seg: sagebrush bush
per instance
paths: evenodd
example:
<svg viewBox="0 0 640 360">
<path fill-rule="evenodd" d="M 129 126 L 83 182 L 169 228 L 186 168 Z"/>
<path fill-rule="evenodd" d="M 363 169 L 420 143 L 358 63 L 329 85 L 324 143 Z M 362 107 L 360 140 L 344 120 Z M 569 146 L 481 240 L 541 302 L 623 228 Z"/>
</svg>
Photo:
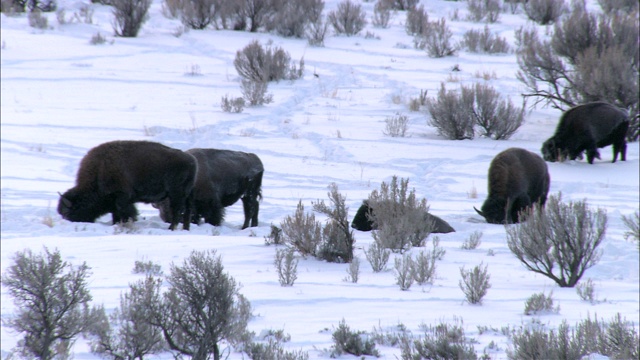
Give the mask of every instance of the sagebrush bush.
<svg viewBox="0 0 640 360">
<path fill-rule="evenodd" d="M 267 94 L 268 86 L 267 82 L 242 79 L 241 82 L 241 91 L 243 95 L 243 101 L 250 106 L 259 106 L 271 103 L 273 100 L 272 94 Z"/>
<path fill-rule="evenodd" d="M 366 12 L 363 10 L 361 5 L 350 0 L 344 0 L 339 3 L 336 10 L 329 12 L 328 16 L 328 20 L 337 34 L 343 34 L 348 36 L 352 36 L 358 34 L 363 29 L 366 24 Z"/>
<path fill-rule="evenodd" d="M 442 82 L 436 98 L 428 98 L 426 104 L 431 117 L 429 124 L 435 127 L 440 135 L 447 139 L 454 140 L 473 139 L 475 135 L 474 132 L 474 121 L 469 109 L 473 107 L 474 96 L 472 91 L 468 88 L 462 87 L 460 93 L 455 91 L 446 89 Z"/>
<path fill-rule="evenodd" d="M 104 36 L 99 32 L 98 32 L 93 35 L 92 36 L 90 40 L 90 44 L 95 45 L 100 45 L 106 43 L 106 37 Z"/>
<path fill-rule="evenodd" d="M 329 23 L 324 21 L 320 16 L 315 22 L 311 22 L 306 26 L 305 35 L 310 46 L 323 47 L 325 38 L 328 30 Z"/>
<path fill-rule="evenodd" d="M 116 35 L 123 37 L 136 37 L 143 24 L 148 18 L 147 14 L 152 1 L 150 0 L 111 0 L 114 16 L 113 27 Z"/>
<path fill-rule="evenodd" d="M 433 222 L 425 220 L 428 208 L 426 199 L 417 200 L 415 189 L 409 191 L 408 184 L 410 179 L 402 179 L 398 180 L 397 176 L 393 176 L 390 183 L 382 182 L 379 190 L 375 190 L 368 196 L 368 203 L 371 210 L 370 215 L 374 225 L 374 238 L 379 240 L 382 246 L 395 252 L 402 252 L 414 246 L 422 246 L 425 240 L 430 234 L 433 228 Z"/>
<path fill-rule="evenodd" d="M 292 286 L 297 278 L 297 269 L 298 261 L 295 257 L 293 249 L 277 249 L 276 252 L 274 262 L 275 267 L 278 274 L 279 282 L 281 286 Z"/>
<path fill-rule="evenodd" d="M 524 6 L 525 13 L 529 19 L 541 25 L 547 25 L 556 21 L 566 10 L 564 0 L 528 0 Z"/>
<path fill-rule="evenodd" d="M 576 291 L 579 296 L 583 301 L 587 301 L 591 303 L 595 303 L 596 299 L 595 294 L 595 287 L 591 279 L 587 279 L 587 281 L 583 281 L 579 282 L 576 286 Z"/>
<path fill-rule="evenodd" d="M 285 242 L 294 248 L 304 256 L 310 255 L 315 256 L 322 240 L 322 226 L 315 218 L 314 213 L 306 214 L 301 200 L 298 203 L 294 216 L 287 216 L 280 225 Z"/>
<path fill-rule="evenodd" d="M 410 98 L 408 108 L 412 111 L 419 111 L 422 107 L 426 106 L 428 90 L 420 90 L 420 94 L 415 98 Z"/>
<path fill-rule="evenodd" d="M 407 116 L 397 113 L 391 117 L 387 117 L 385 120 L 385 129 L 383 130 L 383 134 L 388 136 L 395 137 L 405 137 L 406 133 L 408 129 L 408 123 L 409 121 Z"/>
<path fill-rule="evenodd" d="M 482 264 L 476 266 L 471 270 L 465 270 L 464 266 L 460 268 L 460 273 L 462 278 L 459 282 L 459 286 L 465 295 L 468 302 L 472 304 L 481 304 L 484 297 L 491 286 L 489 281 L 490 277 L 487 270 L 487 265 L 485 265 L 483 269 Z"/>
<path fill-rule="evenodd" d="M 206 28 L 212 24 L 216 20 L 218 12 L 221 6 L 219 0 L 184 0 L 174 3 L 176 6 L 180 6 L 180 10 L 171 10 L 171 12 L 180 13 L 180 19 L 183 25 L 191 29 L 201 30 Z M 167 4 L 171 4 L 168 1 Z"/>
<path fill-rule="evenodd" d="M 378 0 L 378 2 L 381 2 L 385 4 L 385 6 L 389 7 L 390 9 L 404 11 L 409 11 L 415 8 L 416 6 L 419 2 L 419 0 Z"/>
<path fill-rule="evenodd" d="M 353 283 L 357 283 L 359 279 L 360 271 L 360 259 L 356 257 L 354 257 L 347 268 L 347 277 L 343 280 Z"/>
<path fill-rule="evenodd" d="M 297 351 L 289 351 L 284 349 L 282 342 L 276 338 L 269 337 L 266 343 L 251 342 L 244 345 L 244 351 L 250 359 L 255 360 L 308 360 L 309 358 L 308 352 L 305 352 L 301 350 Z"/>
<path fill-rule="evenodd" d="M 234 98 L 230 98 L 227 94 L 221 98 L 221 108 L 224 112 L 241 113 L 244 109 L 245 103 L 245 99 L 242 97 Z M 263 97 L 264 99 L 264 94 Z"/>
<path fill-rule="evenodd" d="M 348 208 L 346 206 L 346 197 L 340 194 L 336 183 L 331 183 L 327 194 L 330 202 L 330 206 L 321 201 L 313 203 L 313 210 L 329 217 L 329 221 L 323 230 L 323 240 L 318 251 L 318 258 L 331 262 L 352 262 L 355 240 L 349 224 Z"/>
<path fill-rule="evenodd" d="M 418 284 L 421 285 L 428 283 L 432 283 L 435 278 L 436 270 L 436 264 L 437 256 L 435 252 L 429 251 L 421 251 L 413 260 L 413 266 L 412 273 L 414 281 Z"/>
<path fill-rule="evenodd" d="M 315 23 L 320 19 L 324 6 L 324 0 L 286 0 L 288 1 L 273 2 L 275 5 L 271 15 L 266 22 L 266 29 L 269 31 L 274 31 L 279 35 L 286 37 L 304 38 L 307 25 Z M 262 1 L 265 3 L 271 3 L 268 1 Z"/>
<path fill-rule="evenodd" d="M 475 249 L 480 245 L 482 236 L 484 234 L 480 231 L 475 230 L 477 231 L 472 232 L 469 237 L 463 241 L 461 248 L 465 250 L 471 250 Z"/>
<path fill-rule="evenodd" d="M 462 46 L 475 53 L 482 52 L 491 54 L 500 53 L 507 53 L 510 51 L 510 47 L 505 38 L 499 37 L 498 35 L 491 33 L 490 29 L 486 25 L 483 30 L 469 30 L 463 34 L 463 39 Z"/>
<path fill-rule="evenodd" d="M 517 57 L 519 69 L 517 77 L 525 86 L 527 91 L 523 96 L 536 98 L 536 104 L 541 102 L 563 110 L 591 101 L 605 101 L 629 110 L 632 118 L 638 113 L 639 91 L 638 83 L 640 54 L 637 43 L 638 26 L 637 13 L 632 14 L 619 12 L 595 15 L 589 12 L 581 2 L 573 2 L 570 14 L 554 25 L 554 31 L 549 40 L 541 40 L 535 29 L 529 30 L 521 29 L 516 32 L 516 40 L 518 44 Z"/>
<path fill-rule="evenodd" d="M 161 265 L 157 264 L 150 260 L 146 261 L 136 260 L 134 263 L 134 267 L 131 273 L 138 274 L 142 274 L 149 275 L 158 276 L 162 275 L 162 270 Z"/>
<path fill-rule="evenodd" d="M 533 315 L 545 312 L 550 313 L 555 313 L 559 312 L 559 306 L 554 308 L 553 300 L 552 296 L 553 294 L 553 290 L 547 295 L 545 295 L 544 292 L 538 293 L 531 295 L 525 302 L 524 315 Z"/>
<path fill-rule="evenodd" d="M 498 21 L 501 10 L 501 4 L 499 0 L 468 0 L 467 3 L 468 16 L 469 20 L 478 22 L 484 20 L 489 23 L 494 23 Z"/>
<path fill-rule="evenodd" d="M 603 209 L 590 210 L 585 200 L 574 202 L 562 203 L 560 195 L 550 195 L 543 209 L 536 204 L 529 210 L 522 213 L 525 221 L 515 225 L 506 227 L 508 247 L 520 262 L 529 270 L 547 277 L 553 280 L 561 287 L 574 287 L 587 269 L 593 266 L 599 261 L 601 254 L 597 247 L 603 242 L 607 224 L 607 215 Z"/>
<path fill-rule="evenodd" d="M 407 11 L 405 25 L 405 29 L 408 34 L 414 36 L 421 35 L 425 35 L 425 37 L 428 32 L 429 24 L 429 17 L 424 5 L 420 5 L 419 7 L 415 7 Z"/>
<path fill-rule="evenodd" d="M 526 326 L 512 331 L 509 337 L 511 344 L 506 352 L 509 359 L 582 359 L 589 354 L 595 353 L 615 359 L 637 359 L 640 354 L 640 345 L 638 333 L 632 323 L 622 319 L 619 313 L 609 322 L 587 319 L 579 322 L 572 329 L 565 320 L 555 329 L 545 330 L 543 326 Z"/>
<path fill-rule="evenodd" d="M 443 359 L 474 360 L 479 359 L 473 345 L 473 340 L 466 337 L 463 326 L 463 321 L 458 318 L 454 318 L 454 323 L 450 324 L 442 322 L 434 326 L 423 324 L 420 327 L 424 333 L 416 339 L 412 339 L 406 336 L 401 339 L 401 360 L 429 359 Z"/>
<path fill-rule="evenodd" d="M 627 216 L 623 215 L 622 218 L 623 222 L 628 230 L 624 232 L 624 237 L 626 240 L 635 241 L 640 250 L 640 211 L 636 211 L 634 214 Z"/>
<path fill-rule="evenodd" d="M 619 11 L 630 13 L 637 11 L 639 6 L 639 2 L 635 0 L 598 0 L 598 4 L 601 6 L 602 10 L 608 13 Z"/>
<path fill-rule="evenodd" d="M 427 31 L 419 34 L 414 39 L 414 44 L 416 48 L 426 50 L 428 56 L 435 58 L 439 58 L 452 55 L 457 51 L 457 47 L 452 42 L 453 33 L 447 25 L 445 18 L 440 18 L 442 19 L 428 23 Z"/>
<path fill-rule="evenodd" d="M 162 284 L 162 279 L 156 279 L 151 274 L 144 279 L 131 284 L 128 292 L 120 295 L 120 306 L 113 311 L 108 318 L 102 308 L 100 319 L 91 325 L 90 336 L 91 352 L 105 358 L 116 360 L 141 358 L 166 351 L 166 344 L 161 329 L 151 323 L 149 319 L 153 318 L 154 305 L 160 301 L 160 288 Z"/>
<path fill-rule="evenodd" d="M 38 9 L 37 9 L 30 11 L 28 15 L 28 22 L 31 27 L 39 29 L 48 29 L 49 25 L 48 24 L 48 19 L 46 16 L 42 15 L 42 11 Z"/>
<path fill-rule="evenodd" d="M 301 59 L 298 66 L 293 63 L 288 52 L 280 47 L 273 48 L 272 45 L 262 46 L 256 39 L 242 49 L 236 52 L 236 56 L 234 60 L 234 66 L 239 75 L 244 79 L 254 82 L 260 82 L 264 83 L 272 81 L 289 80 L 295 80 L 301 78 L 304 73 L 304 60 Z"/>
<path fill-rule="evenodd" d="M 282 229 L 272 224 L 270 226 L 270 234 L 264 237 L 266 246 L 267 245 L 282 245 L 284 242 L 282 234 Z"/>
<path fill-rule="evenodd" d="M 380 28 L 386 28 L 389 26 L 389 22 L 391 17 L 391 9 L 386 2 L 382 1 L 377 1 L 374 7 L 374 10 L 372 22 L 373 26 Z"/>
<path fill-rule="evenodd" d="M 6 288 L 16 307 L 13 315 L 4 318 L 2 323 L 22 336 L 16 347 L 17 352 L 21 357 L 48 360 L 69 357 L 70 348 L 77 336 L 87 331 L 98 318 L 99 309 L 89 309 L 89 303 L 92 299 L 87 283 L 91 268 L 84 263 L 78 266 L 73 266 L 65 261 L 58 250 L 51 252 L 45 246 L 43 254 L 35 254 L 29 249 L 14 254 L 12 263 L 2 274 L 2 286 Z"/>
<path fill-rule="evenodd" d="M 372 233 L 374 240 L 374 242 L 369 246 L 365 252 L 366 257 L 370 264 L 374 272 L 380 272 L 386 269 L 390 254 L 390 250 L 386 249 L 384 245 L 380 243 L 380 240 L 376 232 Z"/>
<path fill-rule="evenodd" d="M 413 260 L 410 254 L 405 254 L 402 256 L 394 259 L 394 276 L 397 284 L 403 292 L 409 289 L 412 285 L 414 281 L 414 274 L 413 276 L 414 264 Z"/>
<path fill-rule="evenodd" d="M 339 356 L 346 353 L 357 356 L 361 356 L 365 355 L 379 357 L 380 355 L 373 340 L 367 338 L 365 332 L 361 331 L 352 331 L 346 323 L 344 319 L 338 324 L 338 328 L 333 332 L 332 337 L 334 343 L 331 353 L 332 357 Z"/>
</svg>

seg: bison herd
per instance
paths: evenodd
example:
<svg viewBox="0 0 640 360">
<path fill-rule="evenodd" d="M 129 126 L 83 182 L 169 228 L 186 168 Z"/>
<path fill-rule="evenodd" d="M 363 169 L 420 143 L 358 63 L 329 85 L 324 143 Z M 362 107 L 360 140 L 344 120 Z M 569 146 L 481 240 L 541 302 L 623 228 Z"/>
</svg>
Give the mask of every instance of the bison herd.
<svg viewBox="0 0 640 360">
<path fill-rule="evenodd" d="M 191 223 L 198 224 L 202 220 L 217 227 L 223 222 L 225 209 L 242 199 L 245 220 L 241 229 L 258 226 L 259 201 L 262 196 L 261 189 L 264 170 L 262 162 L 255 154 L 228 150 L 198 148 L 183 151 L 150 141 L 112 141 L 97 146 L 89 151 L 81 161 L 77 174 L 75 186 L 60 196 L 57 211 L 64 219 L 74 222 L 93 222 L 103 215 L 111 213 L 113 223 L 136 221 L 138 214 L 135 202 L 149 203 L 158 209 L 162 220 L 170 224 L 169 229 L 175 230 L 181 220 L 185 230 L 189 230 Z M 554 135 L 544 142 L 541 151 L 543 157 L 521 148 L 510 148 L 497 154 L 491 162 L 488 173 L 488 195 L 480 210 L 473 208 L 490 224 L 518 223 L 520 212 L 536 204 L 544 205 L 550 186 L 550 177 L 545 160 L 551 162 L 580 158 L 585 151 L 588 163 L 592 164 L 595 158 L 601 159 L 598 149 L 613 144 L 613 163 L 617 160 L 619 154 L 622 161 L 626 161 L 626 133 L 630 122 L 626 113 L 610 104 L 602 102 L 594 102 L 575 107 L 565 112 L 560 119 Z M 375 229 L 366 200 L 357 212 L 352 223 L 353 228 L 364 231 Z M 455 231 L 447 222 L 426 212 L 423 219 L 434 223 L 434 232 L 446 233 Z"/>
</svg>

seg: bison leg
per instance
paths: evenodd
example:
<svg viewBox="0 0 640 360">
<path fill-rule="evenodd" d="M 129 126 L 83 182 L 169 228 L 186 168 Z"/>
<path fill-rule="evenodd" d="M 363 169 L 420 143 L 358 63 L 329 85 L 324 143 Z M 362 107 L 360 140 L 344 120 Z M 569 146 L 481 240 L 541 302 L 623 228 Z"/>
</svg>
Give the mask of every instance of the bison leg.
<svg viewBox="0 0 640 360">
<path fill-rule="evenodd" d="M 190 222 L 190 217 L 191 209 L 186 210 L 185 207 L 186 200 L 183 196 L 170 195 L 169 200 L 171 216 L 171 220 L 169 230 L 175 230 L 180 221 L 182 214 L 183 224 L 183 230 L 189 230 Z M 187 212 L 189 217 L 185 217 Z M 189 202 L 189 206 L 192 204 Z M 188 221 L 184 221 L 185 218 Z"/>
<path fill-rule="evenodd" d="M 138 212 L 136 208 L 134 203 L 131 203 L 128 197 L 123 195 L 117 195 L 114 202 L 114 207 L 112 211 L 112 218 L 113 224 L 124 222 L 133 221 L 137 221 Z"/>
<path fill-rule="evenodd" d="M 626 161 L 626 148 L 627 150 L 626 141 L 626 135 L 628 128 L 629 124 L 628 122 L 624 122 L 618 126 L 618 127 L 612 135 L 615 140 L 613 142 L 613 159 L 612 163 L 615 163 L 617 159 L 618 153 L 620 153 L 621 161 Z"/>
<path fill-rule="evenodd" d="M 219 201 L 211 201 L 207 207 L 207 211 L 203 211 L 204 221 L 214 226 L 220 226 L 224 218 L 225 211 L 224 208 Z"/>
<path fill-rule="evenodd" d="M 250 226 L 254 227 L 258 226 L 258 222 L 259 202 L 255 197 L 246 196 L 241 199 L 243 204 L 244 213 L 245 219 L 242 229 L 245 229 Z"/>
</svg>

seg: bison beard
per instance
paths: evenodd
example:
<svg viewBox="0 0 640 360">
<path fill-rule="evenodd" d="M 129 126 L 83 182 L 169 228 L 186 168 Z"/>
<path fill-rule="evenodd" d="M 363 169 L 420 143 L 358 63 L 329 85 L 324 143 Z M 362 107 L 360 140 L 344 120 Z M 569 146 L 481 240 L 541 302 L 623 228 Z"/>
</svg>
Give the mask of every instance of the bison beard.
<svg viewBox="0 0 640 360">
<path fill-rule="evenodd" d="M 567 111 L 562 115 L 554 135 L 543 143 L 541 150 L 544 159 L 549 162 L 562 161 L 566 159 L 574 160 L 582 157 L 582 153 L 586 151 L 587 161 L 592 165 L 595 158 L 601 159 L 597 149 L 613 144 L 613 158 L 612 162 L 616 162 L 619 153 L 622 161 L 626 161 L 626 134 L 629 127 L 629 120 L 627 114 L 622 110 L 610 104 L 603 102 L 594 102 L 577 106 Z"/>
<path fill-rule="evenodd" d="M 245 218 L 242 229 L 258 226 L 259 200 L 261 196 L 261 186 L 264 169 L 261 161 L 255 154 L 237 151 L 214 149 L 203 149 L 198 148 L 185 151 L 194 156 L 198 163 L 198 172 L 195 184 L 192 217 L 192 222 L 196 224 L 203 218 L 205 222 L 215 226 L 220 226 L 224 219 L 225 207 L 231 206 L 240 199 L 242 200 Z M 170 223 L 173 217 L 167 210 L 171 206 L 168 199 L 153 205 L 159 209 L 161 219 Z"/>
<path fill-rule="evenodd" d="M 198 165 L 194 157 L 179 150 L 168 147 L 158 143 L 143 141 L 114 141 L 102 144 L 90 150 L 81 161 L 76 180 L 76 186 L 59 196 L 58 212 L 64 219 L 74 222 L 93 222 L 103 215 L 111 212 L 113 223 L 137 220 L 138 213 L 134 204 L 138 202 L 152 203 L 165 199 L 171 199 L 173 205 L 170 210 L 175 216 L 169 228 L 173 230 L 177 227 L 179 215 L 184 213 L 183 228 L 188 231 L 193 188 Z"/>
<path fill-rule="evenodd" d="M 487 222 L 495 224 L 516 223 L 520 221 L 519 213 L 537 203 L 543 206 L 546 200 L 550 184 L 550 179 L 546 162 L 539 156 L 526 150 L 518 148 L 509 148 L 495 156 L 490 165 L 488 173 L 488 196 L 480 210 L 474 208 Z"/>
</svg>

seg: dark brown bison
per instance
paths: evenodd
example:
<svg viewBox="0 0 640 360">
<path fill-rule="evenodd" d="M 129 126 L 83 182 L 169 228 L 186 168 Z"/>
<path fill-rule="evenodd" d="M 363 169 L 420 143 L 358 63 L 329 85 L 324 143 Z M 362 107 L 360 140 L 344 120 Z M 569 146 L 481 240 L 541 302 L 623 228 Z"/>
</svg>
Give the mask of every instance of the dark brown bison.
<svg viewBox="0 0 640 360">
<path fill-rule="evenodd" d="M 219 227 L 224 218 L 225 207 L 231 206 L 241 198 L 243 205 L 245 218 L 242 229 L 258 226 L 259 200 L 261 196 L 261 190 L 262 178 L 264 170 L 263 165 L 256 154 L 237 151 L 214 149 L 202 149 L 198 148 L 185 151 L 197 159 L 198 165 L 198 173 L 194 190 L 193 213 L 192 222 L 197 223 L 203 218 L 205 222 Z M 168 211 L 169 205 L 168 200 L 153 205 L 159 209 L 161 218 L 165 221 L 170 222 L 172 218 Z"/>
<path fill-rule="evenodd" d="M 509 148 L 496 155 L 492 161 L 488 173 L 488 196 L 480 210 L 473 208 L 490 223 L 494 224 L 515 223 L 519 222 L 519 212 L 537 203 L 543 206 L 546 200 L 550 184 L 550 179 L 547 166 L 544 160 L 536 154 L 520 148 Z"/>
<path fill-rule="evenodd" d="M 595 158 L 601 159 L 598 149 L 613 144 L 613 158 L 612 162 L 616 162 L 619 153 L 622 161 L 626 161 L 626 134 L 630 123 L 626 112 L 608 103 L 602 102 L 593 102 L 577 106 L 565 112 L 560 119 L 554 135 L 543 143 L 541 151 L 545 160 L 552 162 L 567 159 L 574 160 L 578 157 L 582 158 L 582 154 L 585 150 L 588 162 L 592 164 Z"/>
<path fill-rule="evenodd" d="M 152 203 L 170 198 L 172 206 L 170 210 L 174 216 L 169 229 L 175 230 L 180 214 L 184 213 L 183 228 L 188 231 L 193 188 L 197 171 L 197 162 L 193 156 L 182 151 L 168 147 L 158 143 L 145 141 L 114 141 L 102 144 L 90 150 L 82 159 L 77 175 L 76 186 L 59 196 L 58 213 L 65 219 L 75 222 L 93 222 L 99 217 L 108 213 L 112 214 L 113 223 L 137 219 L 138 213 L 134 204 L 138 202 Z"/>
<path fill-rule="evenodd" d="M 374 229 L 375 225 L 372 219 L 371 213 L 372 209 L 369 205 L 368 200 L 364 200 L 362 204 L 357 211 L 351 223 L 351 227 L 357 230 L 364 231 L 370 231 Z M 455 229 L 451 227 L 448 223 L 440 218 L 425 211 L 425 221 L 431 221 L 433 224 L 432 233 L 446 233 L 455 232 Z"/>
</svg>

